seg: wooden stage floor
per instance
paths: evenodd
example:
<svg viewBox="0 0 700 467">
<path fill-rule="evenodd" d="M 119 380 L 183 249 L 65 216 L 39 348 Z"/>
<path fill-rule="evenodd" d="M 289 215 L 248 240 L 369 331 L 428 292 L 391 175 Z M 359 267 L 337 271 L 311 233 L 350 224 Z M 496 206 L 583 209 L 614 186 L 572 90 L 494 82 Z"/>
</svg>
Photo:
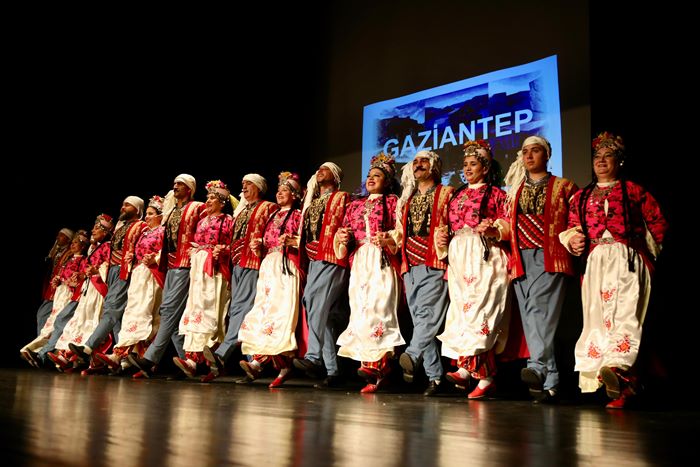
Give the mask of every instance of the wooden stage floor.
<svg viewBox="0 0 700 467">
<path fill-rule="evenodd" d="M 228 465 L 284 466 L 338 465 L 343 466 L 468 466 L 610 465 L 625 466 L 650 465 L 680 465 L 689 453 L 694 456 L 699 414 L 678 409 L 613 411 L 592 403 L 564 403 L 556 406 L 536 405 L 526 400 L 504 400 L 468 401 L 462 394 L 425 398 L 420 394 L 384 393 L 360 396 L 356 383 L 337 390 L 314 389 L 308 380 L 291 381 L 288 388 L 268 390 L 269 379 L 249 385 L 234 384 L 228 377 L 209 384 L 161 379 L 135 381 L 122 377 L 65 375 L 29 369 L 0 369 L 0 421 L 3 465 L 138 466 L 182 465 L 190 467 Z"/>
</svg>

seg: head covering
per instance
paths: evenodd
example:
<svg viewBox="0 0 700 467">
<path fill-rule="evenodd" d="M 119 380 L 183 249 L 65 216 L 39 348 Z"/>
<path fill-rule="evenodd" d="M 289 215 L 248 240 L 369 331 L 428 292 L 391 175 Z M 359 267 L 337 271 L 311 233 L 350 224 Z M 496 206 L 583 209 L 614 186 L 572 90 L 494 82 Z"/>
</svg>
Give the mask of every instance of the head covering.
<svg viewBox="0 0 700 467">
<path fill-rule="evenodd" d="M 243 176 L 243 181 L 247 181 L 252 183 L 256 185 L 262 194 L 266 193 L 267 189 L 267 184 L 265 178 L 258 174 L 251 173 Z"/>
<path fill-rule="evenodd" d="M 142 218 L 144 209 L 144 200 L 136 196 L 132 195 L 125 198 L 123 202 L 131 205 L 137 209 L 137 216 L 140 220 Z"/>
<path fill-rule="evenodd" d="M 108 215 L 103 213 L 103 214 L 98 215 L 95 221 L 95 225 L 99 225 L 101 229 L 108 233 L 112 231 L 114 225 L 112 217 Z"/>
<path fill-rule="evenodd" d="M 490 145 L 487 140 L 479 139 L 472 141 L 468 141 L 463 145 L 464 151 L 464 157 L 474 157 L 485 167 L 490 167 L 493 158 L 492 151 Z M 487 157 L 485 157 L 477 150 L 484 149 L 487 153 Z"/>
<path fill-rule="evenodd" d="M 226 184 L 220 180 L 213 180 L 206 183 L 207 194 L 215 194 L 222 204 L 226 204 L 230 199 L 230 192 Z"/>
<path fill-rule="evenodd" d="M 537 144 L 544 148 L 548 161 L 551 156 L 551 145 L 546 138 L 539 136 L 528 136 L 523 142 L 515 160 L 511 164 L 504 180 L 505 185 L 509 187 L 506 198 L 506 209 L 511 209 L 513 203 L 519 187 L 527 179 L 527 172 L 523 160 L 522 149 L 529 145 Z"/>
<path fill-rule="evenodd" d="M 332 172 L 337 186 L 340 186 L 342 180 L 344 175 L 342 170 L 339 166 L 332 162 L 325 162 L 319 167 L 326 167 Z"/>
<path fill-rule="evenodd" d="M 53 260 L 58 252 L 63 252 L 68 245 L 72 240 L 74 235 L 73 231 L 67 228 L 61 228 L 58 233 L 55 241 L 46 258 L 48 260 Z M 68 243 L 61 246 L 59 244 L 58 234 L 62 234 L 68 239 Z"/>
<path fill-rule="evenodd" d="M 174 190 L 170 190 L 163 199 L 163 205 L 161 213 L 163 214 L 162 224 L 164 225 L 168 220 L 171 214 L 177 205 L 177 200 L 174 194 Z M 194 177 L 188 174 L 183 173 L 174 178 L 174 183 L 179 182 L 185 184 L 190 190 L 190 195 L 189 199 L 193 200 L 196 189 L 196 181 Z"/>
<path fill-rule="evenodd" d="M 89 235 L 87 231 L 82 229 L 77 231 L 73 239 L 74 240 L 78 240 L 81 244 L 84 247 L 88 245 L 89 243 Z"/>
<path fill-rule="evenodd" d="M 163 205 L 164 201 L 163 198 L 157 195 L 154 195 L 153 197 L 149 199 L 148 206 L 154 208 L 157 212 L 158 214 L 162 214 L 163 210 Z"/>
<path fill-rule="evenodd" d="M 381 152 L 374 156 L 370 161 L 370 170 L 373 168 L 377 168 L 383 171 L 388 178 L 394 178 L 396 171 L 396 167 L 395 158 L 383 152 Z"/>
<path fill-rule="evenodd" d="M 183 173 L 177 176 L 174 180 L 174 182 L 180 182 L 184 184 L 190 188 L 191 194 L 193 198 L 196 191 L 196 181 L 194 177 L 188 174 Z"/>
<path fill-rule="evenodd" d="M 545 137 L 533 135 L 526 138 L 521 145 L 521 149 L 518 153 L 518 157 L 522 157 L 522 150 L 527 146 L 531 145 L 536 144 L 544 148 L 548 161 L 551 156 L 551 145 L 549 141 Z"/>
<path fill-rule="evenodd" d="M 301 186 L 299 182 L 299 175 L 295 173 L 284 171 L 279 174 L 278 179 L 279 181 L 278 186 L 285 186 L 292 192 L 293 196 L 297 199 L 301 199 L 302 193 Z"/>
<path fill-rule="evenodd" d="M 260 194 L 264 194 L 267 190 L 267 183 L 264 177 L 258 174 L 251 173 L 244 176 L 242 180 L 247 181 L 254 184 L 260 190 Z M 242 192 L 240 194 L 240 199 L 235 207 L 233 216 L 234 218 L 244 210 L 249 204 L 245 198 Z M 233 199 L 232 202 L 233 205 Z"/>
<path fill-rule="evenodd" d="M 430 163 L 430 167 L 431 173 L 436 180 L 439 180 L 442 172 L 442 161 L 439 155 L 432 151 L 422 150 L 417 153 L 414 157 L 414 161 L 420 158 L 425 158 L 429 159 Z M 411 173 L 413 172 L 411 163 Z"/>
<path fill-rule="evenodd" d="M 70 240 L 72 240 L 75 234 L 71 229 L 67 228 L 63 228 L 58 232 L 64 234 Z"/>
<path fill-rule="evenodd" d="M 416 182 L 414 174 L 412 161 L 404 165 L 402 169 L 401 182 L 402 192 L 396 207 L 396 213 L 397 219 L 401 219 L 405 205 L 416 188 Z M 415 154 L 413 161 L 422 158 L 427 158 L 430 162 L 430 170 L 433 178 L 439 180 L 442 168 L 442 162 L 440 156 L 436 153 L 432 151 L 422 150 Z"/>
<path fill-rule="evenodd" d="M 593 154 L 597 153 L 599 149 L 607 147 L 611 148 L 617 158 L 621 162 L 624 157 L 625 146 L 622 138 L 606 131 L 598 134 L 598 135 L 592 142 Z"/>
<path fill-rule="evenodd" d="M 316 172 L 310 178 L 307 183 L 306 193 L 304 197 L 302 208 L 302 218 L 306 210 L 315 196 L 319 193 L 318 183 L 316 179 Z M 343 177 L 343 171 L 339 166 L 332 162 L 325 162 L 318 167 L 325 167 L 331 171 L 334 177 L 335 183 L 339 187 Z"/>
</svg>

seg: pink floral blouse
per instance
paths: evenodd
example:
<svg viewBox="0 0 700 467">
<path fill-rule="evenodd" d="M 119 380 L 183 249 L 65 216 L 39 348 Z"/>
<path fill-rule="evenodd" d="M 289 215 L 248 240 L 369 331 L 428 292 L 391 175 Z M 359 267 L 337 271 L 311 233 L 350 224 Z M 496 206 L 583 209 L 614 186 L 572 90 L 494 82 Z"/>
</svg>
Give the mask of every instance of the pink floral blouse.
<svg viewBox="0 0 700 467">
<path fill-rule="evenodd" d="M 72 292 L 77 286 L 83 282 L 78 280 L 72 275 L 79 273 L 84 272 L 87 262 L 86 256 L 73 256 L 66 262 L 59 273 L 61 282 L 68 286 Z"/>
<path fill-rule="evenodd" d="M 267 224 L 263 238 L 263 243 L 268 253 L 275 251 L 279 251 L 281 248 L 279 238 L 282 234 L 295 235 L 298 231 L 301 220 L 301 211 L 298 209 L 294 209 L 285 227 L 284 232 L 280 233 L 280 229 L 289 211 L 287 208 L 276 212 Z"/>
<path fill-rule="evenodd" d="M 161 252 L 164 233 L 164 226 L 158 226 L 157 228 L 151 229 L 146 228 L 142 233 L 135 247 L 135 252 L 136 264 L 140 263 L 140 262 L 146 254 Z"/>
<path fill-rule="evenodd" d="M 369 196 L 352 201 L 347 207 L 342 227 L 350 228 L 354 237 L 357 246 L 359 246 L 367 240 L 367 226 L 365 222 L 365 216 L 368 215 L 369 233 L 370 237 L 375 235 L 378 232 L 391 230 L 395 227 L 397 198 L 394 194 L 386 196 L 386 205 L 389 218 L 385 228 L 382 228 L 383 209 L 382 196 Z"/>
<path fill-rule="evenodd" d="M 588 237 L 592 240 L 601 239 L 606 230 L 611 234 L 615 241 L 625 243 L 625 227 L 623 211 L 622 185 L 618 182 L 611 186 L 597 185 L 590 194 L 586 202 L 585 211 L 585 218 Z M 633 247 L 637 248 L 644 243 L 645 233 L 645 224 L 657 244 L 662 244 L 668 225 L 663 216 L 656 200 L 640 186 L 630 181 L 625 181 L 631 208 L 628 214 L 629 224 L 632 234 Z M 569 228 L 580 226 L 581 222 L 579 207 L 580 199 L 583 189 L 575 194 L 570 205 L 568 224 Z M 605 203 L 606 199 L 608 203 L 607 215 L 605 211 Z M 596 242 L 591 242 L 591 249 L 595 246 Z"/>
<path fill-rule="evenodd" d="M 448 212 L 449 225 L 454 233 L 465 227 L 476 228 L 482 220 L 479 216 L 479 208 L 488 186 L 485 184 L 481 184 L 475 188 L 466 188 L 460 191 L 455 198 L 450 201 Z M 491 187 L 491 194 L 486 209 L 486 217 L 493 220 L 500 219 L 508 220 L 504 207 L 506 196 L 505 192 L 497 187 Z"/>
<path fill-rule="evenodd" d="M 105 242 L 101 244 L 89 255 L 88 260 L 89 264 L 98 268 L 101 264 L 110 260 L 111 246 L 111 242 Z"/>
<path fill-rule="evenodd" d="M 233 226 L 233 220 L 231 216 L 227 214 L 220 214 L 217 216 L 208 216 L 199 221 L 193 241 L 201 247 L 205 245 L 215 246 L 216 245 L 228 245 L 232 242 Z"/>
</svg>

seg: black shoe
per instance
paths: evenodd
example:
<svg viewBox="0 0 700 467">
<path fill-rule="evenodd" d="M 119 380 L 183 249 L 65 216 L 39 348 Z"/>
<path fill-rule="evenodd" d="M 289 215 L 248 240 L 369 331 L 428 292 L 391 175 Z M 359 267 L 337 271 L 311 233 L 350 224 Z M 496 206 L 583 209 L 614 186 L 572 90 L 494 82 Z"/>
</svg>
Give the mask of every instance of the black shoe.
<svg viewBox="0 0 700 467">
<path fill-rule="evenodd" d="M 429 397 L 435 396 L 436 395 L 441 392 L 442 388 L 439 380 L 433 380 L 431 381 L 430 381 L 428 386 L 424 392 L 423 395 Z M 405 355 L 407 354 L 402 354 Z"/>
<path fill-rule="evenodd" d="M 533 404 L 557 404 L 559 401 L 559 397 L 557 392 L 555 389 L 543 390 L 540 398 L 534 400 Z"/>
<path fill-rule="evenodd" d="M 529 390 L 531 396 L 537 400 L 545 397 L 543 393 L 543 384 L 544 382 L 542 376 L 535 370 L 531 368 L 523 368 L 521 371 L 521 380 L 528 386 Z"/>
<path fill-rule="evenodd" d="M 138 356 L 138 354 L 132 352 L 128 355 L 128 359 L 131 364 L 139 369 L 143 376 L 147 378 L 151 376 L 154 371 L 155 363 L 145 358 Z"/>
<path fill-rule="evenodd" d="M 28 362 L 32 366 L 36 368 L 43 368 L 43 363 L 37 353 L 28 349 L 21 352 L 22 358 Z"/>
<path fill-rule="evenodd" d="M 324 367 L 320 364 L 314 362 L 308 359 L 300 359 L 294 358 L 293 363 L 294 367 L 302 371 L 310 378 L 315 379 L 319 379 L 323 375 L 324 371 Z"/>
<path fill-rule="evenodd" d="M 204 358 L 206 359 L 209 364 L 210 372 L 216 377 L 223 376 L 225 369 L 225 364 L 224 360 L 220 357 L 208 346 L 204 346 L 203 351 Z"/>
<path fill-rule="evenodd" d="M 399 363 L 403 371 L 403 377 L 404 381 L 409 383 L 413 382 L 415 370 L 417 363 L 408 353 L 402 353 L 399 359 Z"/>
<path fill-rule="evenodd" d="M 69 348 L 76 356 L 78 361 L 82 364 L 90 364 L 90 355 L 84 351 L 85 347 L 77 345 L 72 342 L 68 344 Z"/>
<path fill-rule="evenodd" d="M 338 388 L 342 386 L 343 382 L 342 378 L 338 375 L 330 375 L 325 378 L 323 382 L 314 386 L 317 388 L 325 389 L 330 388 Z"/>
</svg>

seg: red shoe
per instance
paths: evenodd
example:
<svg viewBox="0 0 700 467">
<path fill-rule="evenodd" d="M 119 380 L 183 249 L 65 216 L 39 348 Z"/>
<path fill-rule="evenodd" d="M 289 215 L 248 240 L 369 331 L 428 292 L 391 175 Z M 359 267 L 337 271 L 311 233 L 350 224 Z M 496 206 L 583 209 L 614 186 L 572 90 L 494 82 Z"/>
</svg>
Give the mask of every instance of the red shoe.
<svg viewBox="0 0 700 467">
<path fill-rule="evenodd" d="M 210 383 L 217 378 L 219 376 L 212 371 L 209 372 L 209 373 L 205 375 L 200 378 L 200 382 L 206 383 Z"/>
<path fill-rule="evenodd" d="M 213 372 L 213 378 L 202 382 L 208 382 L 212 380 L 225 374 L 225 362 L 215 353 L 213 349 L 207 346 L 204 346 L 203 351 L 203 355 L 209 366 L 211 374 Z M 208 375 L 204 376 L 207 377 Z"/>
<path fill-rule="evenodd" d="M 96 352 L 93 357 L 94 358 L 101 362 L 109 368 L 112 373 L 117 372 L 121 370 L 121 366 L 119 362 L 114 360 L 107 355 L 102 353 Z"/>
<path fill-rule="evenodd" d="M 476 387 L 473 391 L 469 393 L 468 398 L 472 400 L 475 399 L 479 399 L 484 398 L 491 395 L 495 392 L 496 388 L 496 384 L 492 381 L 490 384 L 483 388 Z"/>
<path fill-rule="evenodd" d="M 47 355 L 54 364 L 59 372 L 65 372 L 73 366 L 63 357 L 52 352 L 48 352 Z"/>
<path fill-rule="evenodd" d="M 606 408 L 611 409 L 623 409 L 625 406 L 627 402 L 627 397 L 623 396 L 610 402 L 606 405 Z"/>
<path fill-rule="evenodd" d="M 243 360 L 239 362 L 241 368 L 245 371 L 246 375 L 252 380 L 256 379 L 260 376 L 261 370 L 250 363 L 246 360 Z"/>
<path fill-rule="evenodd" d="M 448 372 L 445 376 L 447 380 L 454 384 L 457 387 L 461 389 L 467 389 L 469 384 L 469 377 L 464 378 L 457 372 Z"/>
<path fill-rule="evenodd" d="M 269 385 L 268 387 L 271 388 L 278 388 L 290 377 L 291 371 L 290 369 L 285 375 L 276 377 Z"/>
<path fill-rule="evenodd" d="M 359 376 L 369 383 L 376 381 L 382 376 L 379 370 L 375 368 L 361 366 L 358 368 L 357 373 Z"/>
<path fill-rule="evenodd" d="M 101 374 L 106 373 L 107 366 L 103 365 L 102 365 L 98 367 L 90 366 L 88 368 L 84 369 L 80 372 L 81 376 L 88 376 L 96 374 Z"/>
<path fill-rule="evenodd" d="M 132 377 L 132 379 L 148 379 L 149 377 L 149 375 L 141 370 L 138 370 Z"/>
<path fill-rule="evenodd" d="M 190 364 L 191 360 L 182 359 L 178 357 L 173 357 L 173 361 L 175 364 L 186 376 L 191 378 L 195 376 L 196 368 L 196 363 L 194 367 Z"/>
<path fill-rule="evenodd" d="M 378 379 L 376 384 L 371 384 L 373 383 L 368 384 L 360 390 L 361 395 L 362 394 L 369 394 L 377 392 L 381 388 L 386 386 L 387 382 L 387 378 L 380 378 L 382 379 Z"/>
</svg>

